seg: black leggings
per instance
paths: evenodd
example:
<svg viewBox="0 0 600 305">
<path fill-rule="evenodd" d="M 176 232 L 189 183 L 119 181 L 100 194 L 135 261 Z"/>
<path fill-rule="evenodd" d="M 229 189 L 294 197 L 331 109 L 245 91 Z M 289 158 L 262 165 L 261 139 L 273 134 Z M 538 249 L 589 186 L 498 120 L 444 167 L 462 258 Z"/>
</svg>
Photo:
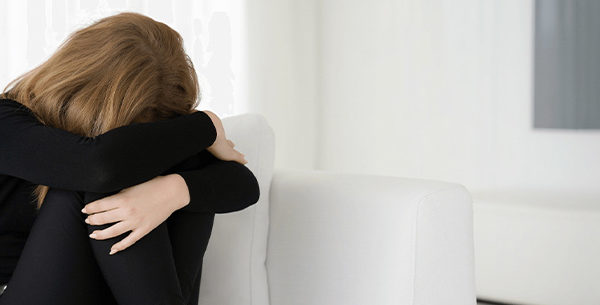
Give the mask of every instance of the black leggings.
<svg viewBox="0 0 600 305">
<path fill-rule="evenodd" d="M 203 258 L 211 234 L 215 213 L 199 213 L 178 210 L 156 228 L 133 245 L 113 255 L 108 254 L 111 246 L 126 236 L 130 232 L 105 240 L 93 240 L 87 235 L 95 230 L 107 228 L 112 224 L 97 226 L 84 223 L 85 215 L 80 211 L 85 204 L 81 193 L 69 190 L 51 189 L 48 193 L 33 226 L 20 259 L 4 293 L 0 298 L 0 305 L 54 305 L 84 304 L 97 305 L 153 305 L 197 305 Z M 98 194 L 94 200 L 110 194 Z"/>
</svg>

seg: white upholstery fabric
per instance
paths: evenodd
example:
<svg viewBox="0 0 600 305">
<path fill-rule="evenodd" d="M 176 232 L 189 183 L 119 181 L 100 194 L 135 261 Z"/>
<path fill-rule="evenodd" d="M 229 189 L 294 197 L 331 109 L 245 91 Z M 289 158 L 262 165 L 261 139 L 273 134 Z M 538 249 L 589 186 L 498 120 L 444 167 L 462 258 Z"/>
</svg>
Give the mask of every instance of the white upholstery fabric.
<svg viewBox="0 0 600 305">
<path fill-rule="evenodd" d="M 463 186 L 442 182 L 391 177 L 335 173 L 320 171 L 276 170 L 271 187 L 271 218 L 268 247 L 267 266 L 272 305 L 350 305 L 355 304 L 402 305 L 466 305 L 475 304 L 474 284 L 471 206 L 470 196 Z"/>
<path fill-rule="evenodd" d="M 241 211 L 216 215 L 212 233 L 204 259 L 200 291 L 199 304 L 212 305 L 268 305 L 268 290 L 265 265 L 266 248 L 269 220 L 269 193 L 274 161 L 274 134 L 264 117 L 258 114 L 243 114 L 222 119 L 227 136 L 235 143 L 237 149 L 244 153 L 248 162 L 246 166 L 256 175 L 260 188 L 260 197 L 257 203 Z"/>
<path fill-rule="evenodd" d="M 598 200 L 600 194 L 589 194 L 562 192 L 558 190 L 539 191 L 512 190 L 478 191 L 473 193 L 474 211 L 477 293 L 479 297 L 506 303 L 548 305 L 561 305 L 565 304 L 592 305 L 600 304 L 600 229 L 600 209 Z"/>
<path fill-rule="evenodd" d="M 261 115 L 247 114 L 224 119 L 226 131 L 250 162 L 246 165 L 257 175 L 261 189 L 261 198 L 257 204 L 244 210 L 228 214 L 218 214 L 204 261 L 199 304 L 206 305 L 440 305 L 475 305 L 473 258 L 472 212 L 470 195 L 462 185 L 426 180 L 301 170 L 279 169 L 273 174 L 274 142 L 273 132 Z"/>
</svg>

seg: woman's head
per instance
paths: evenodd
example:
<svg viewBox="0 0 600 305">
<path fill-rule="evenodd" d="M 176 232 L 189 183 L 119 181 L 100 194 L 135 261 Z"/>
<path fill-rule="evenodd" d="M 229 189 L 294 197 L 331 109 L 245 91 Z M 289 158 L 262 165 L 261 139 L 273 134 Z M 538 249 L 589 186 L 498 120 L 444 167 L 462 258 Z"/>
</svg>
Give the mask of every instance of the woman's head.
<svg viewBox="0 0 600 305">
<path fill-rule="evenodd" d="M 189 112 L 196 107 L 199 93 L 197 77 L 191 61 L 184 51 L 181 35 L 166 25 L 140 14 L 127 12 L 107 17 L 71 34 L 48 60 L 10 83 L 5 90 L 12 85 L 6 96 L 27 105 L 45 124 L 87 136 L 95 136 L 114 128 L 134 122 L 157 120 Z"/>
<path fill-rule="evenodd" d="M 84 136 L 96 136 L 114 128 L 136 122 L 153 121 L 172 117 L 178 114 L 190 113 L 198 104 L 199 90 L 197 76 L 191 61 L 184 51 L 182 37 L 167 25 L 140 14 L 127 12 L 104 18 L 71 34 L 50 58 L 37 67 L 9 83 L 2 96 L 16 100 L 33 110 L 40 121 L 47 125 L 63 129 Z M 40 203 L 48 188 L 36 190 Z"/>
</svg>

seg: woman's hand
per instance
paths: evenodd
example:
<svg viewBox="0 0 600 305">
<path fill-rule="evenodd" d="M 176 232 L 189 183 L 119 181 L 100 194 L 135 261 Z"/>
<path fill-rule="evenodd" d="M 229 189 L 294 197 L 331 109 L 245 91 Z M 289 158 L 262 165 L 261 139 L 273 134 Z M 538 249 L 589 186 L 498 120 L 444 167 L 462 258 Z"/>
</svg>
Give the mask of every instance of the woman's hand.
<svg viewBox="0 0 600 305">
<path fill-rule="evenodd" d="M 227 139 L 225 133 L 222 123 L 220 119 L 217 115 L 210 111 L 205 110 L 204 112 L 210 117 L 215 127 L 217 132 L 217 136 L 215 141 L 207 150 L 217 158 L 222 160 L 229 161 L 236 161 L 239 163 L 244 164 L 248 163 L 243 154 L 235 149 L 234 148 L 235 144 L 230 140 Z"/>
<path fill-rule="evenodd" d="M 131 231 L 129 235 L 111 247 L 111 255 L 132 245 L 167 219 L 176 210 L 188 204 L 190 200 L 189 193 L 185 180 L 178 174 L 159 176 L 140 184 L 122 190 L 118 193 L 89 203 L 81 211 L 91 215 L 86 218 L 85 222 L 92 225 L 99 225 L 117 222 L 106 229 L 93 231 L 90 235 L 91 238 L 102 240 L 118 236 L 126 232 Z"/>
</svg>

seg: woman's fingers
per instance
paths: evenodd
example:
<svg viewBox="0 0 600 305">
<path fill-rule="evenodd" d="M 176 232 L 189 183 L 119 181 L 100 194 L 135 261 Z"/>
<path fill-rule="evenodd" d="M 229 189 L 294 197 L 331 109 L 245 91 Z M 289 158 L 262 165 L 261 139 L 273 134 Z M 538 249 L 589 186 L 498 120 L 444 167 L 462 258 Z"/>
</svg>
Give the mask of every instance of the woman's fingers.
<svg viewBox="0 0 600 305">
<path fill-rule="evenodd" d="M 233 147 L 235 146 L 234 142 L 228 139 L 227 141 L 230 146 Z"/>
<path fill-rule="evenodd" d="M 234 149 L 234 156 L 235 154 L 234 160 L 238 162 L 238 163 L 245 164 L 247 163 L 247 160 L 245 159 L 245 155 L 238 151 Z"/>
<path fill-rule="evenodd" d="M 138 228 L 138 229 L 133 230 L 129 235 L 117 243 L 112 246 L 109 254 L 111 255 L 119 251 L 121 251 L 127 248 L 132 245 L 136 242 L 147 233 L 143 230 Z"/>
<path fill-rule="evenodd" d="M 85 219 L 85 223 L 92 225 L 100 225 L 110 223 L 112 223 L 126 219 L 125 209 L 121 209 L 117 208 L 118 209 L 114 209 L 90 215 Z"/>
<path fill-rule="evenodd" d="M 84 213 L 88 214 L 92 214 L 101 212 L 113 209 L 118 207 L 118 202 L 114 198 L 120 196 L 119 193 L 113 195 L 105 197 L 87 204 L 81 211 Z"/>
<path fill-rule="evenodd" d="M 132 229 L 128 222 L 121 221 L 109 227 L 102 230 L 97 230 L 93 231 L 90 235 L 90 237 L 98 240 L 102 240 L 107 239 L 118 236 Z"/>
</svg>

